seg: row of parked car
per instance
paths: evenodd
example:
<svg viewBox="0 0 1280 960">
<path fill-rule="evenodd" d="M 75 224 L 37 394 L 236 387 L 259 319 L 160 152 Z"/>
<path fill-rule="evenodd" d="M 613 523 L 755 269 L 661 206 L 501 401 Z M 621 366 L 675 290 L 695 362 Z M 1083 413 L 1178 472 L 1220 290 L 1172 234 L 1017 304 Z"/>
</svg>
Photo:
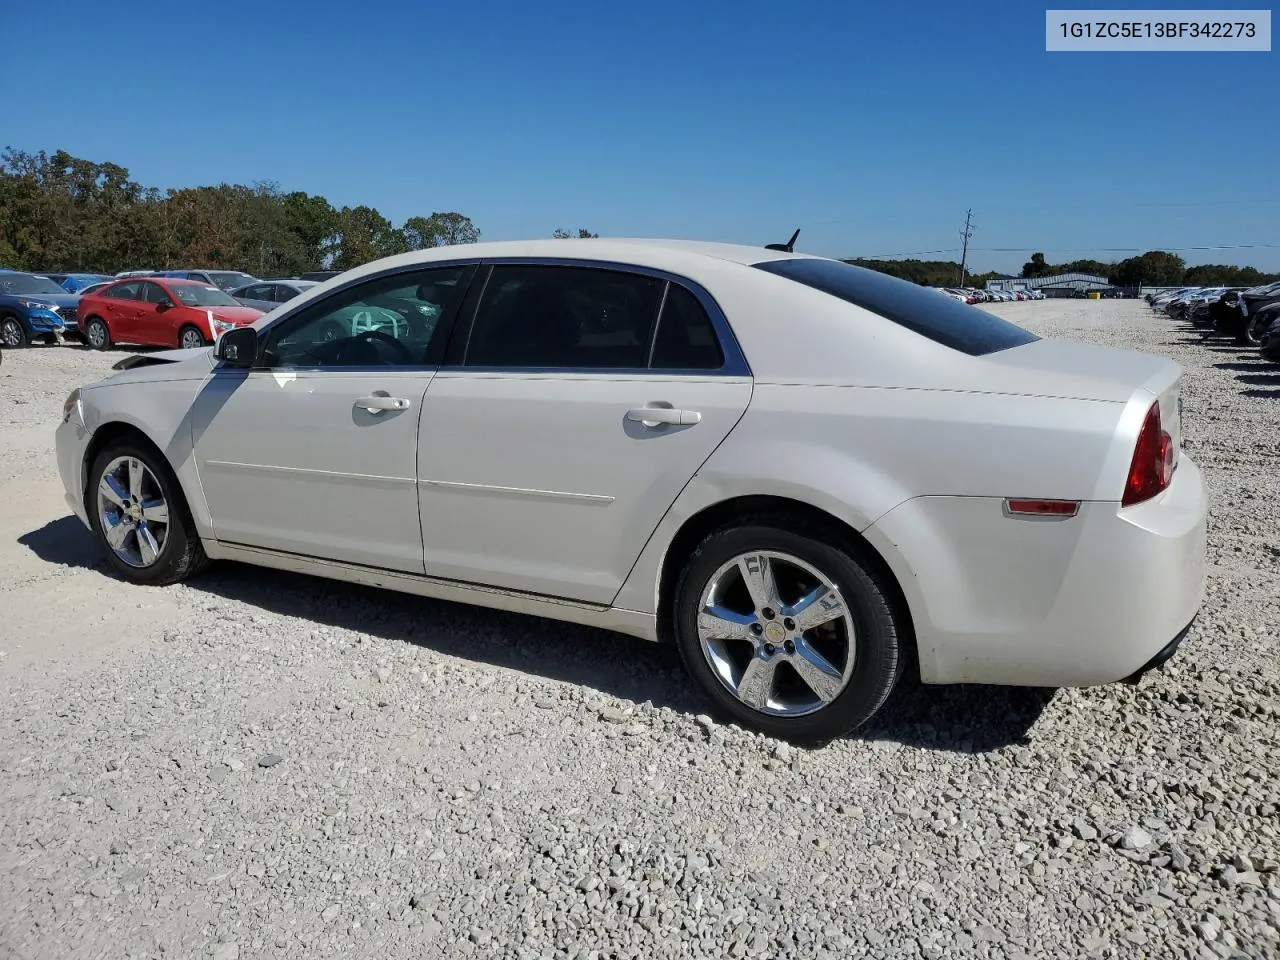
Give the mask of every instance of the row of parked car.
<svg viewBox="0 0 1280 960">
<path fill-rule="evenodd" d="M 37 340 L 79 340 L 101 350 L 115 343 L 191 348 L 213 342 L 223 331 L 248 323 L 340 271 L 318 271 L 293 278 L 260 279 L 239 271 L 202 269 L 151 271 L 125 271 L 114 276 L 80 273 L 27 273 L 0 268 L 0 346 L 17 349 Z"/>
<path fill-rule="evenodd" d="M 1005 290 L 996 289 L 958 288 L 933 288 L 938 292 L 953 299 L 972 305 L 981 303 L 996 302 L 1008 302 L 1030 300 L 1045 300 L 1045 293 L 1029 288 Z"/>
<path fill-rule="evenodd" d="M 1152 308 L 1172 318 L 1187 321 L 1201 330 L 1204 337 L 1229 337 L 1242 346 L 1257 346 L 1267 359 L 1280 363 L 1280 280 L 1250 288 L 1228 287 L 1193 287 L 1147 295 L 1146 299 Z"/>
</svg>

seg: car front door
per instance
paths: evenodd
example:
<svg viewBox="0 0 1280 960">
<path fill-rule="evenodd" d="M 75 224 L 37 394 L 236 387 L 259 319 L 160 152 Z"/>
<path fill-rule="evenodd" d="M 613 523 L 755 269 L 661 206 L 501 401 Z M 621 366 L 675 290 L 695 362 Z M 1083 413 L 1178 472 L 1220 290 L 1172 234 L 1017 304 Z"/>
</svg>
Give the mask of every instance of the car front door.
<svg viewBox="0 0 1280 960">
<path fill-rule="evenodd" d="M 141 284 L 140 301 L 137 303 L 135 337 L 136 342 L 149 345 L 172 347 L 177 346 L 177 330 L 175 323 L 179 311 L 165 289 L 153 281 L 145 281 Z"/>
<path fill-rule="evenodd" d="M 193 445 L 215 535 L 220 541 L 421 574 L 423 557 L 418 511 L 416 457 L 422 398 L 438 364 L 444 337 L 474 267 L 450 266 L 379 275 L 281 318 L 263 330 L 258 364 L 252 369 L 217 368 L 203 387 L 193 410 Z M 393 291 L 441 321 L 406 324 L 395 332 L 365 331 L 327 340 L 320 333 L 362 300 Z"/>
<path fill-rule="evenodd" d="M 450 345 L 450 358 L 428 388 L 421 425 L 418 477 L 427 575 L 600 604 L 611 602 L 665 511 L 746 410 L 752 388 L 750 373 L 715 302 L 696 285 L 656 274 L 585 265 L 494 264 L 486 277 L 472 323 L 460 325 Z"/>
</svg>

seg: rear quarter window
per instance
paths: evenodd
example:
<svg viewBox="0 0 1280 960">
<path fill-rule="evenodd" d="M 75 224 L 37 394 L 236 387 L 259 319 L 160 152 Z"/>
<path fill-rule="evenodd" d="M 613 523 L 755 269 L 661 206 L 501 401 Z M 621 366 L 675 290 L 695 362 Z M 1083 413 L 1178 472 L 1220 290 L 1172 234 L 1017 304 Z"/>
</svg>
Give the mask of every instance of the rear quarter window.
<svg viewBox="0 0 1280 960">
<path fill-rule="evenodd" d="M 793 258 L 756 263 L 756 268 L 794 281 L 860 307 L 938 343 L 973 356 L 986 355 L 1041 339 L 1029 331 L 987 312 L 913 283 L 839 261 L 811 258 Z"/>
</svg>

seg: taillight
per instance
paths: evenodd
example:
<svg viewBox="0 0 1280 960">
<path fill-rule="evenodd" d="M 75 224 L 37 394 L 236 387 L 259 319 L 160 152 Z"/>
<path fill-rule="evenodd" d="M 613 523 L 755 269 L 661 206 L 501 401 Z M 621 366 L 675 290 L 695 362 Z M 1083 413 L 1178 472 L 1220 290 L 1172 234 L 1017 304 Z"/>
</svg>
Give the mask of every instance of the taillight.
<svg viewBox="0 0 1280 960">
<path fill-rule="evenodd" d="M 1122 506 L 1129 506 L 1149 500 L 1165 489 L 1172 479 L 1174 460 L 1173 440 L 1170 434 L 1162 429 L 1159 403 L 1155 402 L 1149 410 L 1138 437 L 1122 499 Z"/>
</svg>

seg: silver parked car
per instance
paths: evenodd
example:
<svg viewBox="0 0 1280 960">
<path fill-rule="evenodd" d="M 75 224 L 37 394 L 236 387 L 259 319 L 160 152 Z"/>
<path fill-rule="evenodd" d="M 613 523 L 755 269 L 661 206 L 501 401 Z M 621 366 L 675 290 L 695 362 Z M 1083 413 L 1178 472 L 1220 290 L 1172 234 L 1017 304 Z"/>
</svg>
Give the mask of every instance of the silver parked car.
<svg viewBox="0 0 1280 960">
<path fill-rule="evenodd" d="M 230 292 L 232 297 L 242 305 L 268 312 L 275 309 L 279 304 L 287 302 L 317 285 L 316 281 L 281 279 L 282 280 L 259 281 L 242 286 Z"/>
</svg>

